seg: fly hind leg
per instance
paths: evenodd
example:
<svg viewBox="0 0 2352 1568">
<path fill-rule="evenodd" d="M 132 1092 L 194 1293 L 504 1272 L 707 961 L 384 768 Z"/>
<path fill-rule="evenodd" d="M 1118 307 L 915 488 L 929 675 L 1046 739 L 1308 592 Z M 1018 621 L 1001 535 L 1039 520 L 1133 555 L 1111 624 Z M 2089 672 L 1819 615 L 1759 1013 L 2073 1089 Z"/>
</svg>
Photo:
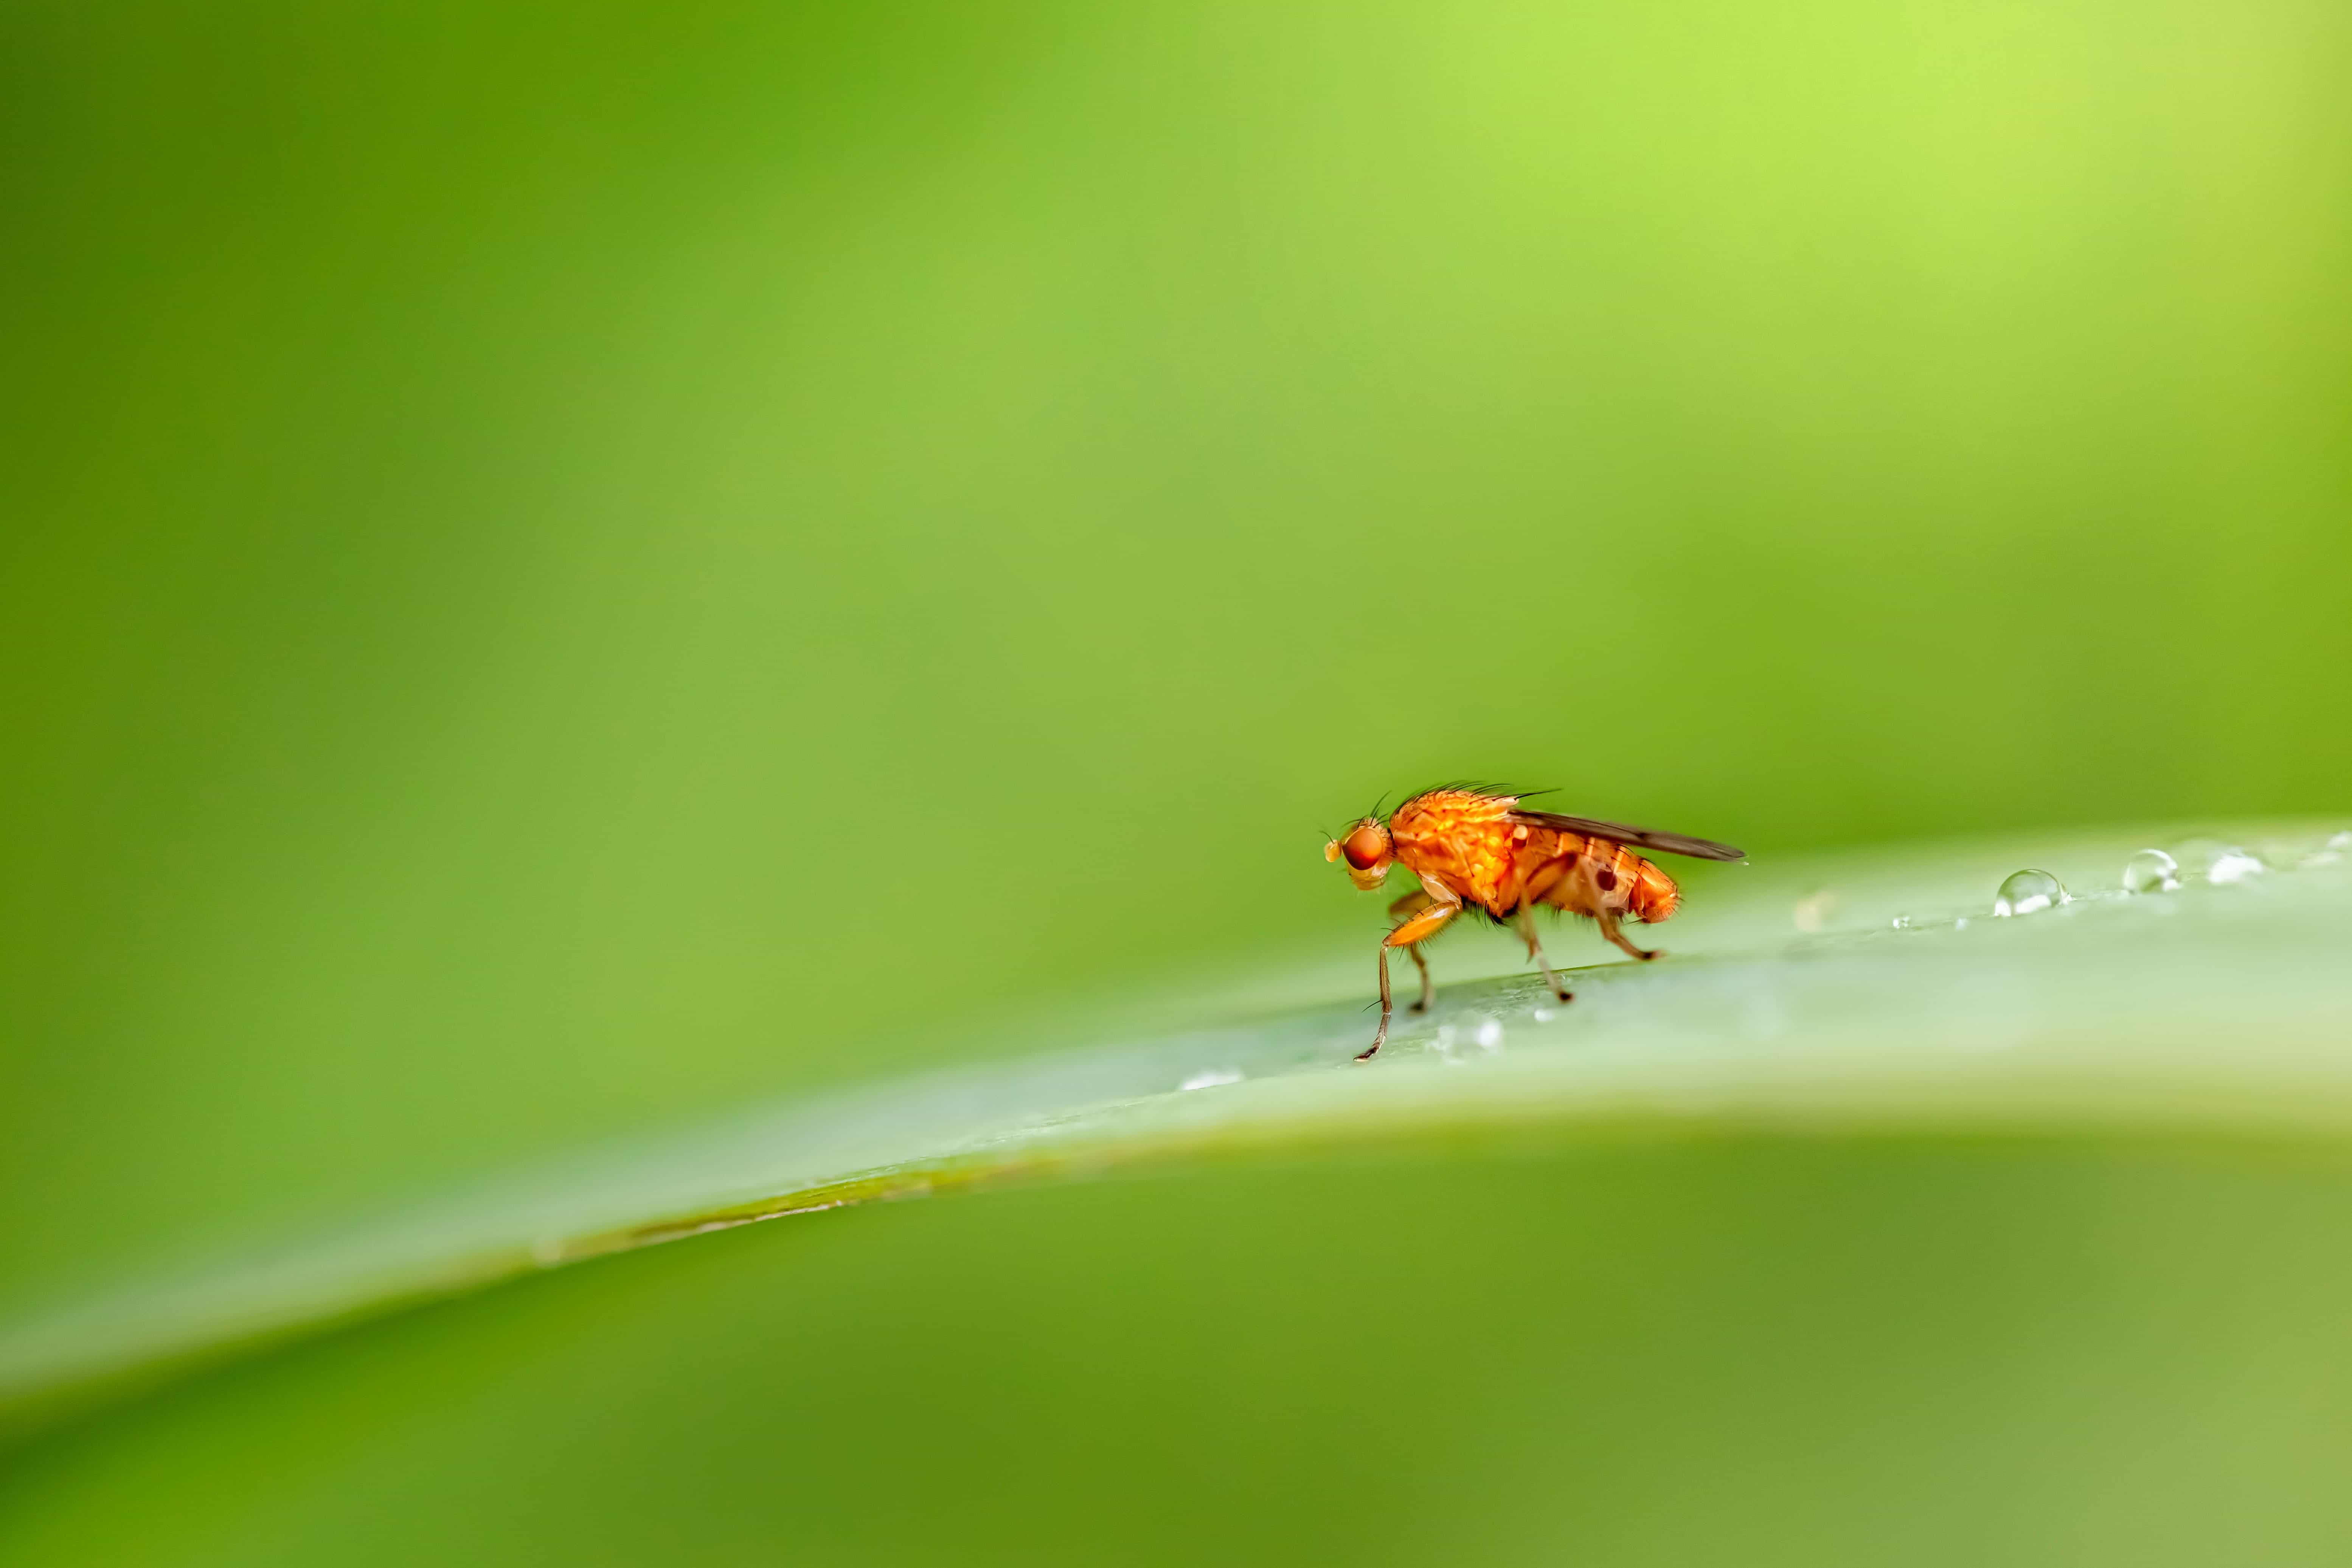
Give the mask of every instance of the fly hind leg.
<svg viewBox="0 0 2352 1568">
<path fill-rule="evenodd" d="M 1589 854 L 1579 856 L 1565 875 L 1543 895 L 1543 900 L 1570 913 L 1590 917 L 1596 921 L 1603 937 L 1633 959 L 1647 961 L 1663 955 L 1662 950 L 1643 950 L 1633 944 L 1622 931 L 1619 911 L 1610 906 L 1609 893 L 1600 886 L 1593 857 Z"/>
<path fill-rule="evenodd" d="M 1663 950 L 1646 950 L 1640 948 L 1623 934 L 1617 913 L 1603 904 L 1596 905 L 1596 919 L 1603 937 L 1633 958 L 1646 962 L 1664 955 Z"/>
<path fill-rule="evenodd" d="M 1550 966 L 1540 947 L 1531 906 L 1523 906 L 1515 918 L 1515 927 L 1528 947 L 1529 956 L 1538 966 L 1549 986 L 1561 1002 L 1573 1000 L 1573 993 L 1564 986 Z"/>
<path fill-rule="evenodd" d="M 1416 965 L 1421 982 L 1421 996 L 1412 1006 L 1412 1011 L 1427 1013 L 1433 1004 L 1433 983 L 1430 968 L 1420 943 L 1416 942 L 1404 949 Z M 1425 890 L 1417 890 L 1403 896 L 1392 902 L 1388 912 L 1400 926 L 1420 911 L 1433 906 L 1435 902 Z"/>
</svg>

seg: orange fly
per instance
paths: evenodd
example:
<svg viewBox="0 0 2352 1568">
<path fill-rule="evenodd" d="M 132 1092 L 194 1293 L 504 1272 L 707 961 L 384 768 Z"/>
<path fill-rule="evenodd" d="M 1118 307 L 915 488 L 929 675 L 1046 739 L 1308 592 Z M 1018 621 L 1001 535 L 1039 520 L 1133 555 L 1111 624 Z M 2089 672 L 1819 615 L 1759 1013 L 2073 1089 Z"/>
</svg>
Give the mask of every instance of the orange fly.
<svg viewBox="0 0 2352 1568">
<path fill-rule="evenodd" d="M 1630 847 L 1716 860 L 1739 860 L 1744 851 L 1724 844 L 1630 826 L 1520 808 L 1520 795 L 1489 794 L 1464 785 L 1425 790 L 1404 803 L 1384 823 L 1374 814 L 1324 847 L 1327 862 L 1343 859 L 1358 889 L 1377 889 L 1392 864 L 1401 862 L 1419 879 L 1422 889 L 1394 900 L 1389 911 L 1396 922 L 1379 948 L 1381 1020 L 1373 1043 L 1357 1059 L 1370 1058 L 1384 1041 L 1392 1013 L 1388 950 L 1404 947 L 1419 969 L 1423 993 L 1415 1010 L 1428 1010 L 1434 989 L 1421 945 L 1473 904 L 1496 923 L 1513 925 L 1559 999 L 1572 999 L 1542 954 L 1533 914 L 1539 904 L 1595 920 L 1605 938 L 1635 959 L 1651 960 L 1660 952 L 1637 947 L 1622 932 L 1620 921 L 1627 916 L 1653 925 L 1672 916 L 1680 900 L 1675 883 L 1664 871 Z"/>
</svg>

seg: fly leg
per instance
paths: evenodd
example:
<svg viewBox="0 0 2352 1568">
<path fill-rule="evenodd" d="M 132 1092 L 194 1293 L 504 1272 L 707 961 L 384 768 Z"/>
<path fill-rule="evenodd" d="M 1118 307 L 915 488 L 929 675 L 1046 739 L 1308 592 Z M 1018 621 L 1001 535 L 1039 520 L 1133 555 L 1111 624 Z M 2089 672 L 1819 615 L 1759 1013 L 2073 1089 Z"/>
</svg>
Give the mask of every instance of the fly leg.
<svg viewBox="0 0 2352 1568">
<path fill-rule="evenodd" d="M 1603 937 L 1632 957 L 1643 961 L 1653 960 L 1663 955 L 1663 950 L 1643 950 L 1635 945 L 1622 933 L 1617 914 L 1604 904 L 1595 903 L 1595 917 Z"/>
<path fill-rule="evenodd" d="M 1462 906 L 1457 902 L 1433 902 L 1389 932 L 1378 951 L 1378 961 L 1381 1010 L 1380 1024 L 1373 1043 L 1355 1058 L 1360 1061 L 1370 1058 L 1384 1042 L 1393 1011 L 1388 968 L 1388 951 L 1394 947 L 1409 947 L 1435 934 L 1458 913 Z"/>
<path fill-rule="evenodd" d="M 1393 1013 L 1388 962 L 1388 949 L 1385 942 L 1378 951 L 1378 965 L 1381 1016 L 1374 1040 L 1369 1047 L 1353 1059 L 1360 1062 L 1369 1059 L 1381 1047 Z"/>
<path fill-rule="evenodd" d="M 1425 1013 L 1430 1010 L 1433 1001 L 1433 984 L 1428 963 L 1420 945 L 1416 942 L 1405 949 L 1417 966 L 1423 993 L 1412 1010 Z M 1425 890 L 1418 890 L 1400 898 L 1390 906 L 1389 913 L 1399 924 L 1435 902 Z"/>
<path fill-rule="evenodd" d="M 1573 994 L 1564 986 L 1552 969 L 1541 950 L 1535 924 L 1532 906 L 1523 906 L 1517 914 L 1515 921 L 1516 929 L 1527 945 L 1529 956 L 1538 966 L 1547 983 L 1559 1000 L 1565 1002 L 1573 1000 Z"/>
<path fill-rule="evenodd" d="M 1592 855 L 1580 855 L 1564 877 L 1543 897 L 1545 901 L 1571 913 L 1589 916 L 1596 921 L 1603 937 L 1633 959 L 1647 961 L 1662 955 L 1661 950 L 1642 950 L 1622 934 L 1618 912 L 1611 907 L 1598 882 Z"/>
</svg>

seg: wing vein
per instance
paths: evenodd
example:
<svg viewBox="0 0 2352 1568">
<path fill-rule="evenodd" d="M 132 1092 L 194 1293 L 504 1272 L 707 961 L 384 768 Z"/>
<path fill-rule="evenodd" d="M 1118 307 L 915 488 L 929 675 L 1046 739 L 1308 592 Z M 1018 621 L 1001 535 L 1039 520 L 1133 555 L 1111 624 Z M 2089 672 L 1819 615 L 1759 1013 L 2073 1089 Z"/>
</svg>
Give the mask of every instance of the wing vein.
<svg viewBox="0 0 2352 1568">
<path fill-rule="evenodd" d="M 1686 835 L 1549 812 L 1516 810 L 1511 814 L 1513 820 L 1662 852 L 1705 859 L 1729 861 L 1744 858 L 1744 851 L 1735 847 Z"/>
</svg>

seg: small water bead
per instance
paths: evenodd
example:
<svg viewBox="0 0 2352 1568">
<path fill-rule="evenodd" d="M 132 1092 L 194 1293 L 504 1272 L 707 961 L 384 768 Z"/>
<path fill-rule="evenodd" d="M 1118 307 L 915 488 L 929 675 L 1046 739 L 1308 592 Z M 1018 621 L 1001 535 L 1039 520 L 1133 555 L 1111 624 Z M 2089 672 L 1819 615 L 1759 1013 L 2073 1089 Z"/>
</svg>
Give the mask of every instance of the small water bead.
<svg viewBox="0 0 2352 1568">
<path fill-rule="evenodd" d="M 2265 875 L 2269 868 L 2261 858 L 2242 849 L 2234 849 L 2215 858 L 2207 868 L 2206 874 L 2209 882 L 2219 884 L 2241 883 Z"/>
<path fill-rule="evenodd" d="M 1471 1058 L 1471 1049 L 1488 1055 L 1499 1054 L 1504 1036 L 1504 1026 L 1500 1019 L 1482 1014 L 1471 1021 L 1466 1028 L 1451 1024 L 1440 1026 L 1435 1032 L 1433 1047 L 1446 1065 L 1465 1065 Z"/>
<path fill-rule="evenodd" d="M 2352 855 L 2352 829 L 2332 835 L 2322 847 L 2303 858 L 2300 863 L 2303 868 L 2313 868 L 2339 864 Z"/>
<path fill-rule="evenodd" d="M 2123 870 L 2122 888 L 2128 894 L 2147 894 L 2175 891 L 2180 887 L 2178 863 L 2170 855 L 2160 849 L 2150 848 L 2140 851 L 2130 858 Z"/>
<path fill-rule="evenodd" d="M 1897 930 L 1904 930 L 1910 929 L 1913 923 L 1911 916 L 1906 914 L 1895 916 L 1891 922 L 1891 929 Z"/>
<path fill-rule="evenodd" d="M 2236 842 L 2210 837 L 2192 837 L 2175 847 L 2174 852 L 2184 875 L 2200 877 L 2211 883 L 2225 884 L 2243 882 L 2263 875 L 2269 868 L 2265 862 Z"/>
<path fill-rule="evenodd" d="M 1227 1069 L 1210 1069 L 1193 1075 L 1180 1084 L 1180 1091 L 1190 1091 L 1227 1085 L 1242 1081 L 1244 1075 L 1238 1071 Z"/>
<path fill-rule="evenodd" d="M 2007 917 L 2034 913 L 2063 902 L 2067 896 L 2063 886 L 2055 877 L 2046 871 L 2027 868 L 2012 874 L 2000 886 L 1993 908 L 1995 916 Z"/>
</svg>

